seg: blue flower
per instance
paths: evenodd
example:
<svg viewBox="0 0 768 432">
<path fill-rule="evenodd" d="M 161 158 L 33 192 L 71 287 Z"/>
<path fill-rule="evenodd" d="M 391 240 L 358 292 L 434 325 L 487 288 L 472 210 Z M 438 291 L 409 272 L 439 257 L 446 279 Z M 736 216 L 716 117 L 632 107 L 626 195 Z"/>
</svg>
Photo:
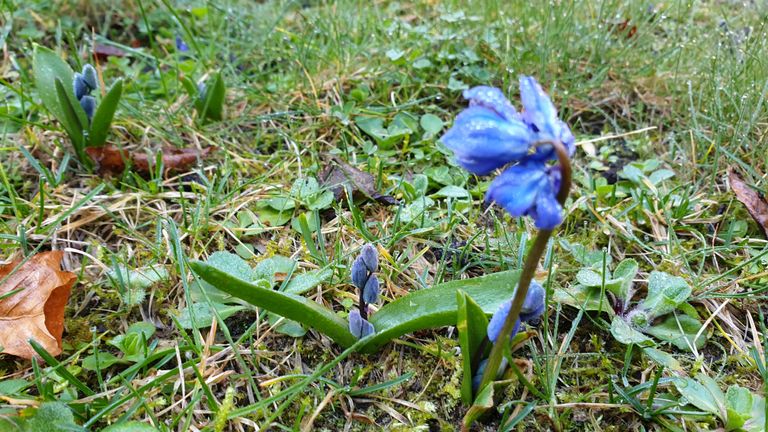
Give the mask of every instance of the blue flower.
<svg viewBox="0 0 768 432">
<path fill-rule="evenodd" d="M 185 52 L 189 51 L 189 47 L 181 37 L 182 36 L 176 35 L 175 40 L 176 49 L 180 52 Z"/>
<path fill-rule="evenodd" d="M 518 217 L 527 215 L 532 217 L 537 228 L 542 229 L 553 229 L 563 221 L 562 207 L 557 198 L 561 180 L 561 174 L 559 168 L 546 166 L 543 161 L 531 159 L 508 168 L 493 180 L 486 194 L 486 201 L 497 203 L 513 216 Z"/>
<path fill-rule="evenodd" d="M 522 119 L 535 135 L 535 141 L 549 140 L 561 142 L 567 149 L 569 156 L 572 156 L 575 150 L 575 139 L 568 126 L 558 118 L 557 110 L 549 97 L 534 78 L 529 76 L 520 76 L 520 92 L 523 111 L 521 115 Z M 555 155 L 551 146 L 543 146 L 536 149 L 535 158 L 545 160 L 554 159 Z"/>
<path fill-rule="evenodd" d="M 516 322 L 510 337 L 511 339 L 517 333 L 522 322 L 529 322 L 540 317 L 545 308 L 545 292 L 543 287 L 536 281 L 532 280 L 525 298 L 520 314 L 520 316 Z M 501 332 L 502 328 L 511 309 L 512 300 L 508 300 L 501 305 L 494 314 L 488 325 L 487 332 L 488 337 L 491 341 L 495 342 Z"/>
<path fill-rule="evenodd" d="M 529 127 L 521 120 L 510 103 L 499 90 L 487 87 L 476 87 L 465 91 L 464 95 L 470 100 L 470 107 L 458 115 L 452 127 L 440 139 L 454 154 L 459 165 L 471 172 L 480 175 L 486 174 L 511 162 L 526 156 L 534 139 Z"/>
<path fill-rule="evenodd" d="M 373 325 L 369 322 L 361 317 L 359 310 L 355 309 L 349 313 L 349 330 L 356 338 L 360 339 L 365 337 L 375 332 Z"/>
</svg>

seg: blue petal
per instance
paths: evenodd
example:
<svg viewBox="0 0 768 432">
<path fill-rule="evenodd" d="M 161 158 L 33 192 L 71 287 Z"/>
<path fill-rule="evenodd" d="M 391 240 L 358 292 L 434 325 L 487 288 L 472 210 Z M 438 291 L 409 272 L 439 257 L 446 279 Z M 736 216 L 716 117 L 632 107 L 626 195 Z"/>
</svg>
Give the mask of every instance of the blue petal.
<svg viewBox="0 0 768 432">
<path fill-rule="evenodd" d="M 361 290 L 364 289 L 366 283 L 368 278 L 368 271 L 366 266 L 362 258 L 358 256 L 354 261 L 351 268 L 351 278 L 354 285 Z"/>
<path fill-rule="evenodd" d="M 349 313 L 349 327 L 350 333 L 354 336 L 359 339 L 366 337 L 370 334 L 374 333 L 375 329 L 371 323 L 361 317 L 359 310 L 355 309 Z"/>
<path fill-rule="evenodd" d="M 515 218 L 528 214 L 535 203 L 537 197 L 541 190 L 546 187 L 549 180 L 546 175 L 546 168 L 541 161 L 528 161 L 522 164 L 510 167 L 493 180 L 486 194 L 486 201 L 495 202 L 500 205 Z"/>
<path fill-rule="evenodd" d="M 536 132 L 546 134 L 552 137 L 559 137 L 559 134 L 554 134 L 553 127 L 557 120 L 557 111 L 550 99 L 533 77 L 523 75 L 520 79 L 520 90 L 521 100 L 524 110 L 522 114 L 523 120 L 534 128 Z"/>
<path fill-rule="evenodd" d="M 511 309 L 511 300 L 510 300 L 503 303 L 493 315 L 487 327 L 487 334 L 490 341 L 496 342 L 501 332 L 502 328 Z M 510 333 L 510 338 L 514 336 L 518 332 L 520 325 L 520 321 L 519 318 L 516 322 L 511 334 Z"/>
<path fill-rule="evenodd" d="M 96 100 L 92 96 L 86 95 L 80 99 L 80 104 L 84 111 L 89 121 L 92 120 L 95 111 L 96 105 Z"/>
<path fill-rule="evenodd" d="M 88 87 L 83 78 L 82 74 L 75 72 L 73 78 L 73 92 L 75 96 L 78 101 L 82 98 L 89 93 Z"/>
<path fill-rule="evenodd" d="M 463 92 L 463 98 L 470 100 L 470 106 L 481 106 L 492 110 L 505 119 L 510 121 L 515 120 L 520 120 L 519 115 L 513 106 L 500 89 L 487 86 L 477 86 Z"/>
<path fill-rule="evenodd" d="M 376 272 L 378 268 L 378 253 L 376 247 L 369 243 L 364 246 L 361 251 L 360 256 L 367 268 L 369 272 Z"/>
<path fill-rule="evenodd" d="M 558 118 L 557 110 L 548 96 L 534 78 L 523 75 L 520 79 L 520 91 L 523 108 L 522 117 L 525 123 L 529 125 L 536 134 L 535 140 L 539 141 L 550 140 L 558 140 L 563 143 L 567 150 L 569 156 L 572 156 L 575 150 L 575 139 L 568 126 Z M 554 150 L 548 146 L 542 146 L 536 150 L 534 158 L 542 160 L 555 159 Z"/>
<path fill-rule="evenodd" d="M 376 275 L 371 275 L 366 283 L 362 292 L 362 299 L 364 303 L 369 304 L 375 303 L 378 299 L 379 292 L 380 288 L 379 281 Z"/>
<path fill-rule="evenodd" d="M 521 321 L 526 322 L 538 318 L 543 313 L 545 306 L 545 290 L 539 283 L 534 280 L 532 280 L 527 293 L 521 310 L 520 317 Z"/>
<path fill-rule="evenodd" d="M 529 213 L 534 220 L 535 226 L 539 229 L 553 229 L 563 222 L 563 209 L 553 193 L 549 192 L 550 193 L 542 193 L 537 197 L 534 209 Z"/>
<path fill-rule="evenodd" d="M 82 70 L 82 76 L 83 80 L 90 90 L 95 90 L 97 87 L 97 75 L 96 71 L 92 65 L 86 63 Z"/>
<path fill-rule="evenodd" d="M 508 120 L 501 116 L 493 110 L 480 106 L 472 106 L 458 115 L 452 127 L 440 140 L 455 154 L 458 163 L 470 172 L 481 175 L 486 174 L 511 162 L 526 156 L 533 137 L 527 126 L 519 120 Z"/>
</svg>

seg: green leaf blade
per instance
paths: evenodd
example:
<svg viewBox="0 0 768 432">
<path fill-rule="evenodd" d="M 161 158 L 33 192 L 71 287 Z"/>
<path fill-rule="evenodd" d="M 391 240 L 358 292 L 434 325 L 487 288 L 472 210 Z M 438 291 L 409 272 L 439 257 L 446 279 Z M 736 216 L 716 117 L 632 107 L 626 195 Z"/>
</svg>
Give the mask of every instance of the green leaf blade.
<svg viewBox="0 0 768 432">
<path fill-rule="evenodd" d="M 103 99 L 99 103 L 93 117 L 89 134 L 89 146 L 96 147 L 103 146 L 106 141 L 107 135 L 123 91 L 123 81 L 118 79 Z"/>
<path fill-rule="evenodd" d="M 204 280 L 218 289 L 257 306 L 308 326 L 315 328 L 329 337 L 346 348 L 352 345 L 358 340 L 349 332 L 347 322 L 336 315 L 331 311 L 304 297 L 261 287 L 233 276 L 206 263 L 197 261 L 190 263 L 192 270 Z"/>
</svg>

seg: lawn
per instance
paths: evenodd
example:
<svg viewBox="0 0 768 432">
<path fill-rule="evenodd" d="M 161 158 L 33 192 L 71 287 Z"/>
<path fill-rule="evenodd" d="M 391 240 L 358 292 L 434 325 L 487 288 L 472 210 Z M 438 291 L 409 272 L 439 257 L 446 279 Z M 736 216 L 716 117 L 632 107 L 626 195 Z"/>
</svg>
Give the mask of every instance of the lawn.
<svg viewBox="0 0 768 432">
<path fill-rule="evenodd" d="M 763 2 L 691 1 L 381 1 L 8 0 L 0 2 L 0 343 L 0 430 L 49 431 L 465 430 L 678 430 L 766 431 L 765 293 L 768 286 L 768 206 L 765 202 L 768 149 L 766 6 Z M 534 76 L 575 136 L 571 194 L 533 275 L 546 291 L 544 313 L 523 326 L 505 353 L 509 362 L 492 397 L 483 397 L 468 384 L 478 365 L 466 352 L 474 328 L 486 342 L 485 320 L 510 296 L 538 233 L 534 217 L 514 217 L 483 199 L 495 175 L 476 175 L 463 168 L 442 138 L 468 103 L 461 93 L 476 86 L 495 86 L 519 108 L 519 77 Z M 354 261 L 362 252 L 377 255 L 377 292 L 370 309 L 374 335 L 360 341 L 344 327 L 364 313 Z M 51 322 L 49 297 L 58 299 L 60 341 L 27 343 L 32 321 L 16 300 L 22 298 Z M 121 85 L 113 121 L 97 131 L 112 90 Z M 96 86 L 72 93 L 86 64 L 94 65 Z M 42 258 L 50 265 L 20 282 L 15 275 Z M 45 83 L 45 64 L 61 62 L 67 73 Z M 100 103 L 91 115 L 86 98 Z"/>
</svg>

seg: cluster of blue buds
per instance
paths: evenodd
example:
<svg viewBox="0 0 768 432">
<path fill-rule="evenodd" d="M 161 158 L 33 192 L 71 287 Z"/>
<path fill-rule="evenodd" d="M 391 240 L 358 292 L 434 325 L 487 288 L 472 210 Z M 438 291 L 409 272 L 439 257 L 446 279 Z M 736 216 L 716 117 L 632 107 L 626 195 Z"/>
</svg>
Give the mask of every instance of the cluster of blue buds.
<svg viewBox="0 0 768 432">
<path fill-rule="evenodd" d="M 538 282 L 532 280 L 528 290 L 518 319 L 510 335 L 511 340 L 518 332 L 522 323 L 530 323 L 540 318 L 545 309 L 545 290 Z M 495 343 L 498 338 L 504 324 L 511 309 L 512 300 L 508 300 L 500 305 L 500 306 L 494 314 L 487 328 L 487 335 L 490 341 Z M 489 359 L 484 359 L 480 364 L 473 378 L 473 389 L 478 390 Z M 502 363 L 500 370 L 506 369 L 506 358 L 502 358 Z"/>
<path fill-rule="evenodd" d="M 518 319 L 516 322 L 510 337 L 515 337 L 522 322 L 529 323 L 540 318 L 544 311 L 545 307 L 545 290 L 538 282 L 532 280 L 528 290 Z M 510 312 L 512 300 L 508 300 L 501 305 L 491 318 L 487 330 L 487 334 L 490 341 L 496 342 L 509 312 Z"/>
<path fill-rule="evenodd" d="M 362 338 L 372 334 L 375 330 L 372 324 L 367 320 L 368 316 L 368 304 L 375 303 L 378 299 L 380 287 L 379 281 L 375 273 L 378 269 L 378 252 L 375 246 L 371 244 L 366 244 L 362 249 L 360 254 L 354 261 L 351 268 L 351 277 L 353 284 L 359 289 L 359 309 L 351 311 L 349 315 L 349 328 L 351 333 L 358 338 Z"/>
<path fill-rule="evenodd" d="M 497 203 L 513 216 L 531 216 L 539 229 L 552 229 L 563 221 L 562 207 L 557 198 L 561 180 L 560 167 L 547 165 L 549 161 L 556 159 L 554 148 L 547 142 L 557 141 L 563 144 L 570 158 L 575 150 L 575 139 L 568 126 L 558 118 L 557 110 L 548 96 L 534 78 L 523 75 L 520 79 L 520 92 L 523 111 L 519 113 L 499 89 L 485 86 L 479 86 L 464 91 L 463 96 L 469 100 L 469 107 L 457 116 L 453 125 L 440 140 L 454 153 L 458 164 L 476 175 L 486 175 L 499 168 L 512 164 L 493 180 L 486 195 L 486 201 Z"/>
<path fill-rule="evenodd" d="M 90 93 L 98 88 L 96 71 L 92 65 L 87 64 L 82 67 L 82 72 L 75 72 L 73 78 L 73 90 L 76 98 L 85 112 L 88 119 L 90 122 L 92 120 L 96 106 L 96 99 Z"/>
</svg>

